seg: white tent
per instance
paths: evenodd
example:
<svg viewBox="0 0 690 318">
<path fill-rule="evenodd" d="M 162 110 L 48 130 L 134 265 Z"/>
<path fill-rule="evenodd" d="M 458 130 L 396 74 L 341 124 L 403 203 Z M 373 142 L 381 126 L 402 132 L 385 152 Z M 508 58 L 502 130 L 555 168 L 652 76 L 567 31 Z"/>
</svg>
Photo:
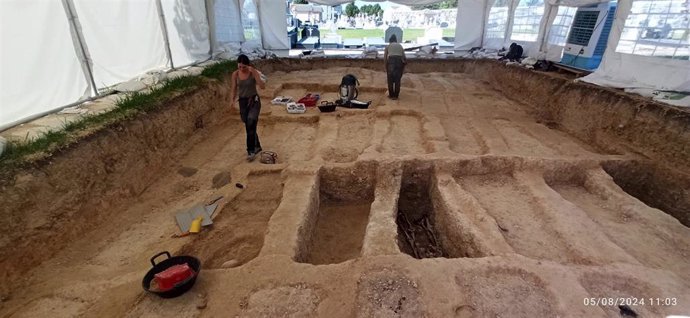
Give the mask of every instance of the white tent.
<svg viewBox="0 0 690 318">
<path fill-rule="evenodd" d="M 287 36 L 286 3 L 282 0 L 66 0 L 56 1 L 34 0 L 2 0 L 0 4 L 0 34 L 2 41 L 0 60 L 0 129 L 97 95 L 99 90 L 136 77 L 149 71 L 177 68 L 205 60 L 225 48 L 247 41 L 257 41 L 257 45 L 269 50 L 290 49 Z M 501 48 L 513 42 L 521 43 L 529 56 L 558 61 L 562 53 L 564 40 L 577 7 L 600 3 L 606 0 L 459 0 L 454 43 L 456 50 L 467 50 L 473 47 Z M 597 84 L 615 87 L 690 91 L 690 50 L 685 42 L 679 41 L 673 53 L 657 51 L 653 43 L 640 44 L 630 39 L 636 29 L 643 30 L 635 22 L 647 16 L 665 16 L 657 8 L 664 8 L 685 25 L 684 41 L 690 29 L 690 6 L 686 0 L 619 0 L 605 55 L 599 68 L 582 80 Z M 401 5 L 419 5 L 435 3 L 439 0 L 391 0 Z M 352 0 L 312 0 L 318 4 L 335 5 L 348 3 Z M 244 36 L 253 34 L 251 39 Z"/>
<path fill-rule="evenodd" d="M 273 0 L 88 0 L 66 0 L 56 1 L 34 0 L 2 0 L 0 4 L 0 35 L 2 42 L 0 61 L 0 130 L 88 98 L 97 96 L 99 90 L 139 76 L 149 71 L 183 67 L 208 59 L 226 44 L 245 41 L 244 34 L 245 21 L 240 21 L 240 9 L 246 4 L 253 4 L 258 14 L 254 17 L 261 34 L 261 45 L 267 49 L 289 49 L 285 8 Z"/>
<path fill-rule="evenodd" d="M 526 54 L 535 57 L 559 61 L 563 47 L 549 43 L 549 35 L 562 7 L 579 7 L 605 2 L 604 0 L 550 0 L 543 3 L 543 10 L 534 10 L 542 13 L 539 19 L 539 30 L 534 41 L 522 41 L 513 37 L 515 25 L 516 12 L 524 0 L 460 0 L 457 19 L 455 49 L 464 50 L 480 46 L 494 48 L 503 47 L 514 41 L 524 46 Z M 666 4 L 676 2 L 684 4 L 685 0 L 619 0 L 615 18 L 605 54 L 600 67 L 592 74 L 581 79 L 599 85 L 623 88 L 643 88 L 690 92 L 690 62 L 686 60 L 618 52 L 617 47 L 634 2 L 638 2 L 652 5 L 656 2 Z M 685 12 L 687 22 L 690 13 Z"/>
</svg>

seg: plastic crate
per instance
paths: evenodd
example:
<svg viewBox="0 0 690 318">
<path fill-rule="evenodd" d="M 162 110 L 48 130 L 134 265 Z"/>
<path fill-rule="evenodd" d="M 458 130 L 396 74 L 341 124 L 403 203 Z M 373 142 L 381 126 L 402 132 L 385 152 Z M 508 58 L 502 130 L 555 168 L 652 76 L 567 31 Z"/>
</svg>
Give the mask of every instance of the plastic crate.
<svg viewBox="0 0 690 318">
<path fill-rule="evenodd" d="M 291 102 L 286 104 L 286 109 L 288 113 L 294 114 L 298 114 L 305 113 L 306 111 L 306 106 L 302 103 L 297 103 Z"/>
</svg>

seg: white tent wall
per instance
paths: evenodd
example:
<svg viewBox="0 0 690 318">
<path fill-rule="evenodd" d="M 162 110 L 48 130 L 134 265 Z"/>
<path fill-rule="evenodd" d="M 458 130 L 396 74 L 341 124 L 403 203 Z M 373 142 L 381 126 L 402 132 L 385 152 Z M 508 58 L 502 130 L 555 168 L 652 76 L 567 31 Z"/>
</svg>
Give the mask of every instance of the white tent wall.
<svg viewBox="0 0 690 318">
<path fill-rule="evenodd" d="M 258 11 L 262 43 L 264 49 L 273 50 L 290 50 L 290 44 L 287 35 L 286 3 L 282 0 L 255 0 Z"/>
<path fill-rule="evenodd" d="M 84 37 L 88 45 L 93 64 L 93 69 L 96 85 L 100 88 L 113 85 L 133 78 L 149 70 L 165 68 L 168 61 L 165 51 L 165 45 L 157 11 L 155 1 L 121 0 L 105 0 L 101 1 L 83 0 L 74 0 L 75 7 L 80 20 Z"/>
<path fill-rule="evenodd" d="M 250 43 L 254 46 L 262 47 L 261 36 L 262 36 L 261 31 L 258 8 L 256 4 L 257 0 L 239 0 L 239 3 L 241 11 L 241 20 L 245 39 L 244 43 Z"/>
<path fill-rule="evenodd" d="M 513 2 L 512 0 L 486 0 L 486 9 L 487 13 L 483 28 L 482 46 L 491 49 L 499 49 L 503 47 L 507 37 L 509 36 L 509 28 L 512 14 Z M 460 12 L 461 8 L 458 9 Z"/>
<path fill-rule="evenodd" d="M 209 26 L 207 19 L 205 1 L 189 0 L 161 0 L 161 4 L 163 9 L 172 57 L 172 60 L 175 67 L 179 67 L 208 59 L 210 55 Z"/>
<path fill-rule="evenodd" d="M 631 11 L 632 0 L 619 0 L 615 18 L 603 59 L 598 69 L 593 73 L 581 79 L 581 80 L 603 86 L 622 88 L 645 88 L 663 90 L 690 92 L 690 63 L 686 60 L 679 60 L 661 57 L 646 56 L 620 53 L 616 51 L 626 20 Z"/>
<path fill-rule="evenodd" d="M 212 21 L 212 28 L 215 40 L 214 47 L 216 52 L 231 51 L 234 44 L 243 42 L 245 41 L 244 32 L 241 19 L 241 13 L 239 0 L 209 0 L 207 5 L 212 9 L 213 15 L 209 17 Z"/>
<path fill-rule="evenodd" d="M 77 100 L 89 94 L 89 85 L 82 70 L 81 63 L 76 53 L 65 9 L 60 1 L 26 0 L 2 0 L 0 4 L 0 36 L 2 43 L 0 50 L 0 130 L 42 113 L 48 112 Z"/>
<path fill-rule="evenodd" d="M 487 21 L 489 11 L 487 7 L 487 1 L 483 0 L 460 0 L 458 3 L 458 8 L 456 17 L 455 40 L 455 50 L 468 50 L 474 47 L 478 47 L 482 46 L 482 38 L 484 34 L 484 29 L 485 21 Z"/>
<path fill-rule="evenodd" d="M 554 62 L 560 62 L 563 54 L 565 42 L 567 38 L 569 29 L 572 25 L 577 8 L 576 7 L 562 6 L 556 6 L 547 4 L 546 25 L 546 29 L 543 34 L 544 38 L 537 42 L 542 44 L 542 51 L 546 60 Z"/>
</svg>

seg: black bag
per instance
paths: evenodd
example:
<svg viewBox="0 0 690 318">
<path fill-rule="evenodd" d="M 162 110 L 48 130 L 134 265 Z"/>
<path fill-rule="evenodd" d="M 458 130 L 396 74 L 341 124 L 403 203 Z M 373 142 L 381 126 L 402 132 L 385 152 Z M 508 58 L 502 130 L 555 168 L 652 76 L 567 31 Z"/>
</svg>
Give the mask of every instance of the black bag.
<svg viewBox="0 0 690 318">
<path fill-rule="evenodd" d="M 358 95 L 358 91 L 356 87 L 359 85 L 359 81 L 355 76 L 351 74 L 347 74 L 342 78 L 340 88 L 340 99 L 343 104 L 348 103 L 352 100 L 356 99 Z"/>
<path fill-rule="evenodd" d="M 511 61 L 515 61 L 519 62 L 521 59 L 523 54 L 523 50 L 522 46 L 517 44 L 518 43 L 512 43 L 505 57 L 507 59 Z"/>
</svg>

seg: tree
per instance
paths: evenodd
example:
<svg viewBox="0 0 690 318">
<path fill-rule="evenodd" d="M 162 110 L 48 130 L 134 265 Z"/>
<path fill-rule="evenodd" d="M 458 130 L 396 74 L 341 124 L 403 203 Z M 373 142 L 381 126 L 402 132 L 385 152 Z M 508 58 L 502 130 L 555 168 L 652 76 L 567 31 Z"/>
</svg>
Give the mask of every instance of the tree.
<svg viewBox="0 0 690 318">
<path fill-rule="evenodd" d="M 444 9 L 457 8 L 458 2 L 457 0 L 445 0 L 438 3 L 432 4 L 427 5 L 413 6 L 413 9 L 417 10 L 424 9 L 432 9 L 430 10 Z"/>
<path fill-rule="evenodd" d="M 382 14 L 383 10 L 379 4 L 374 4 L 376 5 L 364 5 L 359 8 L 359 11 L 364 14 L 370 16 L 378 16 Z"/>
<path fill-rule="evenodd" d="M 362 5 L 359 9 L 360 12 L 366 15 L 370 15 L 371 13 L 372 6 L 370 5 Z"/>
<path fill-rule="evenodd" d="M 358 14 L 360 13 L 360 11 L 358 7 L 353 3 L 348 4 L 345 9 L 345 14 L 349 17 L 353 17 Z"/>
<path fill-rule="evenodd" d="M 374 4 L 373 7 L 372 12 L 373 10 L 373 15 L 380 16 L 383 14 L 383 10 L 379 4 Z"/>
<path fill-rule="evenodd" d="M 308 4 L 308 1 L 306 0 L 293 0 L 293 2 L 291 3 L 296 4 Z"/>
</svg>

